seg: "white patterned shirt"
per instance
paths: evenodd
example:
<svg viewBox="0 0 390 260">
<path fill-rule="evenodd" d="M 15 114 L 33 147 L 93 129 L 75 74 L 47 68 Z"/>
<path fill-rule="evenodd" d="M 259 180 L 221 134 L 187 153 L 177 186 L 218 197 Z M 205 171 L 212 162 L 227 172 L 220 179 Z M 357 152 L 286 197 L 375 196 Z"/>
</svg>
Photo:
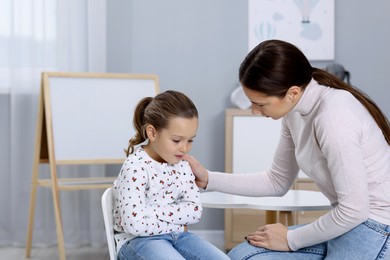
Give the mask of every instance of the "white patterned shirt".
<svg viewBox="0 0 390 260">
<path fill-rule="evenodd" d="M 117 231 L 115 235 L 118 251 L 123 244 L 130 239 L 139 236 L 150 236 L 174 232 L 180 232 L 184 231 L 184 226 L 198 222 L 201 219 L 202 209 L 199 190 L 195 183 L 195 178 L 187 161 L 181 161 L 176 164 L 161 163 L 154 160 L 139 146 L 135 150 L 125 161 L 119 174 L 114 183 L 113 191 L 113 195 L 115 199 L 114 212 L 114 229 Z"/>
</svg>

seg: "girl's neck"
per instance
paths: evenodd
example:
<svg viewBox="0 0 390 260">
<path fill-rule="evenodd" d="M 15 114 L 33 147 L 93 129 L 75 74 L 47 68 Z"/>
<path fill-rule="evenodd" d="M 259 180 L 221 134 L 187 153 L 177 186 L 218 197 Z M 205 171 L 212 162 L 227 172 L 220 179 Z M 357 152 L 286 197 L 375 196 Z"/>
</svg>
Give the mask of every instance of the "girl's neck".
<svg viewBox="0 0 390 260">
<path fill-rule="evenodd" d="M 160 163 L 166 163 L 166 161 L 165 161 L 154 151 L 150 145 L 151 144 L 147 144 L 147 145 L 142 146 L 143 150 L 149 155 L 149 157 L 156 161 Z"/>
</svg>

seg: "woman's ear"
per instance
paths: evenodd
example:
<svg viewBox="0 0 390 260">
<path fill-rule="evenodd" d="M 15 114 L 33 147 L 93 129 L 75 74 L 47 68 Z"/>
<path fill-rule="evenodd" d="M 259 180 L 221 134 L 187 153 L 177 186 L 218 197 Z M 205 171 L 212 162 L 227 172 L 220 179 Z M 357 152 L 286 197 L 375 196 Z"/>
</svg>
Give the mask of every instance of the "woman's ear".
<svg viewBox="0 0 390 260">
<path fill-rule="evenodd" d="M 147 136 L 150 141 L 154 141 L 155 140 L 157 131 L 156 130 L 154 127 L 155 126 L 149 125 L 147 125 L 146 128 L 146 132 Z"/>
<path fill-rule="evenodd" d="M 289 100 L 293 102 L 297 101 L 302 93 L 302 89 L 300 87 L 296 86 L 293 86 L 289 88 L 286 94 L 286 96 Z"/>
</svg>

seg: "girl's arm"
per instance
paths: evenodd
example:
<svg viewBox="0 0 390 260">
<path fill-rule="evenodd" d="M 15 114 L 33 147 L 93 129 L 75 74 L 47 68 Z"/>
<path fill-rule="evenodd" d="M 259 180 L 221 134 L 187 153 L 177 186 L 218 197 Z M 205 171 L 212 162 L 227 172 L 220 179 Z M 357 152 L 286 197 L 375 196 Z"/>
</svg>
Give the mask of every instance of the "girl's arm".
<svg viewBox="0 0 390 260">
<path fill-rule="evenodd" d="M 130 160 L 126 160 L 118 177 L 114 184 L 116 195 L 116 210 L 115 215 L 119 215 L 120 219 L 120 224 L 123 228 L 125 232 L 135 235 L 145 236 L 149 236 L 167 233 L 175 231 L 184 231 L 184 225 L 165 221 L 161 218 L 162 214 L 165 210 L 160 203 L 150 203 L 145 197 L 148 180 L 148 176 L 146 170 L 135 162 Z"/>
<path fill-rule="evenodd" d="M 186 167 L 181 167 L 183 171 L 175 173 L 180 175 L 174 185 L 177 187 L 171 187 L 172 191 L 167 192 L 166 196 L 173 194 L 174 190 L 180 190 L 180 193 L 175 196 L 170 197 L 172 201 L 168 204 L 161 208 L 162 214 L 159 218 L 163 220 L 171 223 L 180 224 L 191 224 L 199 222 L 201 217 L 202 212 L 202 208 L 200 200 L 200 194 L 199 190 L 194 181 L 195 177 L 192 173 L 187 163 L 185 162 Z"/>
</svg>

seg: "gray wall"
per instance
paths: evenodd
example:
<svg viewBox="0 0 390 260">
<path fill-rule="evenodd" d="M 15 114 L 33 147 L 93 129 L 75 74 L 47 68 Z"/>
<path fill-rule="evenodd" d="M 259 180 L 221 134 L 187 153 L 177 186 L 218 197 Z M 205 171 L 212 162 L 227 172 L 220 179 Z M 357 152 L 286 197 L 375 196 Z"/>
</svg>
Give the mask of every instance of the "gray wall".
<svg viewBox="0 0 390 260">
<path fill-rule="evenodd" d="M 109 0 L 108 5 L 107 72 L 140 73 L 152 73 L 160 76 L 160 90 L 176 89 L 189 95 L 198 107 L 200 114 L 200 126 L 192 152 L 208 169 L 223 171 L 224 167 L 224 110 L 232 106 L 229 100 L 231 91 L 238 86 L 238 67 L 247 52 L 247 1 L 231 0 L 202 0 L 192 1 L 170 0 L 162 1 L 144 0 L 140 1 L 120 0 Z M 336 23 L 335 34 L 336 62 L 343 64 L 351 74 L 351 83 L 363 90 L 372 97 L 383 110 L 390 118 L 390 91 L 386 77 L 390 66 L 390 36 L 387 28 L 390 24 L 390 1 L 384 0 L 371 1 L 361 0 L 350 1 L 336 0 Z M 192 228 L 196 229 L 223 229 L 223 210 L 206 209 L 201 222 Z M 324 68 L 328 62 L 313 62 L 313 66 Z"/>
</svg>

